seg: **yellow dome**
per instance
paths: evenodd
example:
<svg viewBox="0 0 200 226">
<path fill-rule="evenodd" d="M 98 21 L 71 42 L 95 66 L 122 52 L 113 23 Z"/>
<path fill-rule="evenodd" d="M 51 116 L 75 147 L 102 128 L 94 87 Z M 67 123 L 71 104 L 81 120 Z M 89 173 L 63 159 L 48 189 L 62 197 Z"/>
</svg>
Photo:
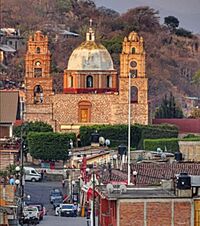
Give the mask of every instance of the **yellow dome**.
<svg viewBox="0 0 200 226">
<path fill-rule="evenodd" d="M 113 66 L 113 62 L 111 57 L 109 53 L 105 47 L 101 44 L 98 44 L 94 41 L 85 41 L 77 48 L 73 51 L 69 59 L 68 64 L 68 70 L 114 70 Z"/>
</svg>

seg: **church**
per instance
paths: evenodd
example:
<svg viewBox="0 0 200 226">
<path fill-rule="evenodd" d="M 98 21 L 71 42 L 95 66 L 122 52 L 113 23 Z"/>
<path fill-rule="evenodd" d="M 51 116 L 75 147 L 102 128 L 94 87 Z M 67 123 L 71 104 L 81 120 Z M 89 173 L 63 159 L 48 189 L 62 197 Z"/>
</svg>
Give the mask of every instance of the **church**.
<svg viewBox="0 0 200 226">
<path fill-rule="evenodd" d="M 95 33 L 91 24 L 86 35 L 86 40 L 72 52 L 63 75 L 63 93 L 57 94 L 53 92 L 53 81 L 50 70 L 51 59 L 51 54 L 48 48 L 48 37 L 38 31 L 28 39 L 28 47 L 25 59 L 25 121 L 44 121 L 51 125 L 58 132 L 78 132 L 80 126 L 104 124 L 105 125 L 124 124 L 128 124 L 128 114 L 130 106 L 130 117 L 131 123 L 148 124 L 148 81 L 145 71 L 145 59 L 144 40 L 135 32 L 131 32 L 128 37 L 124 38 L 122 49 L 120 56 L 120 74 L 118 75 L 114 67 L 112 59 L 106 48 L 101 44 L 95 40 Z"/>
</svg>

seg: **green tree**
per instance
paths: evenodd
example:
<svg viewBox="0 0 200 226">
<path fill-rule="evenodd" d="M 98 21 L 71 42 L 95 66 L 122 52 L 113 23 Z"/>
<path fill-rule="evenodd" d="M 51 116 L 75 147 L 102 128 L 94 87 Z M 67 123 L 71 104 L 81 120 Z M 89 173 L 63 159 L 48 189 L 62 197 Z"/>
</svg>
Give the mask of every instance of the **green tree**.
<svg viewBox="0 0 200 226">
<path fill-rule="evenodd" d="M 179 21 L 176 17 L 172 16 L 167 16 L 169 17 L 165 17 L 164 20 L 164 24 L 166 24 L 169 28 L 169 29 L 173 31 L 177 28 L 178 28 L 179 24 Z"/>
<path fill-rule="evenodd" d="M 23 141 L 23 149 L 25 157 L 29 151 L 28 143 L 27 138 L 29 132 L 52 132 L 53 130 L 53 128 L 48 124 L 44 122 L 40 121 L 35 121 L 37 122 L 27 122 L 23 124 L 20 126 L 14 127 L 14 131 L 13 132 L 14 136 L 20 138 L 22 137 Z"/>
<path fill-rule="evenodd" d="M 29 132 L 52 132 L 53 130 L 52 126 L 44 122 L 40 121 L 35 121 L 37 122 L 27 122 L 23 124 L 20 126 L 14 127 L 14 131 L 13 132 L 15 137 L 21 138 L 19 137 L 21 137 L 21 133 L 23 130 L 23 136 L 25 136 L 26 137 Z"/>
<path fill-rule="evenodd" d="M 183 118 L 183 113 L 180 107 L 176 105 L 175 99 L 171 92 L 169 98 L 165 95 L 165 96 L 160 106 L 157 110 L 155 114 L 155 118 Z"/>
<path fill-rule="evenodd" d="M 189 38 L 192 38 L 193 37 L 192 32 L 187 30 L 183 28 L 180 28 L 176 30 L 176 34 L 177 36 L 181 36 Z"/>
<path fill-rule="evenodd" d="M 57 160 L 67 160 L 68 158 L 68 151 L 70 139 L 72 139 L 75 143 L 76 136 L 75 134 L 71 134 L 63 133 L 65 134 L 50 132 L 30 132 L 28 135 L 28 144 L 30 152 L 30 153 L 34 158 L 44 160 L 50 160 L 48 161 Z"/>
</svg>

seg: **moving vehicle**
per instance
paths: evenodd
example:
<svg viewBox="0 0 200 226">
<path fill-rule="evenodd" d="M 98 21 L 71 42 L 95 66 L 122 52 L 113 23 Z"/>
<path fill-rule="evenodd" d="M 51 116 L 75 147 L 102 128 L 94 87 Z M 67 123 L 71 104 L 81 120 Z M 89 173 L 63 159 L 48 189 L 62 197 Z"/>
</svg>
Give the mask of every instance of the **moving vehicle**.
<svg viewBox="0 0 200 226">
<path fill-rule="evenodd" d="M 56 208 L 55 215 L 70 217 L 76 217 L 77 215 L 77 210 L 74 204 L 60 204 L 60 206 Z"/>
<path fill-rule="evenodd" d="M 23 210 L 24 220 L 23 218 L 23 223 L 28 224 L 39 224 L 39 211 L 37 207 L 35 206 L 25 206 Z"/>
<path fill-rule="evenodd" d="M 39 212 L 39 220 L 43 220 L 43 216 L 44 217 L 46 213 L 44 212 L 46 212 L 44 207 L 42 203 L 36 202 L 31 202 L 26 204 L 28 205 L 26 206 L 34 206 L 38 208 Z"/>
<path fill-rule="evenodd" d="M 50 203 L 54 204 L 53 203 L 56 198 L 57 199 L 63 199 L 63 197 L 62 193 L 59 189 L 55 188 L 54 189 L 50 191 Z"/>
<path fill-rule="evenodd" d="M 34 182 L 42 180 L 41 179 L 41 174 L 38 172 L 37 171 L 35 168 L 31 167 L 24 167 L 25 181 L 30 181 Z"/>
</svg>

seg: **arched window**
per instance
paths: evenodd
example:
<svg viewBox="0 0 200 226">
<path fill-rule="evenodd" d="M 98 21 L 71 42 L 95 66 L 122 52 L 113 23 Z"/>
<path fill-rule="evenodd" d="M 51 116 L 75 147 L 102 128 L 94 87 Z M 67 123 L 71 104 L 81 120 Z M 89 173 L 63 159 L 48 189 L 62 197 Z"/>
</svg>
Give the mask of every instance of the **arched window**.
<svg viewBox="0 0 200 226">
<path fill-rule="evenodd" d="M 68 79 L 68 87 L 71 88 L 73 87 L 73 76 L 69 76 Z"/>
<path fill-rule="evenodd" d="M 93 86 L 93 78 L 90 74 L 88 77 L 87 75 L 86 82 L 86 87 L 88 88 L 92 88 Z"/>
<path fill-rule="evenodd" d="M 136 53 L 136 51 L 135 47 L 133 47 L 131 53 L 134 54 Z"/>
<path fill-rule="evenodd" d="M 34 88 L 34 104 L 41 103 L 43 103 L 44 99 L 43 90 L 41 86 L 40 85 L 36 85 Z"/>
<path fill-rule="evenodd" d="M 112 88 L 112 76 L 107 76 L 107 88 Z"/>
<path fill-rule="evenodd" d="M 138 103 L 138 88 L 134 86 L 132 86 L 131 89 L 131 103 Z"/>
<path fill-rule="evenodd" d="M 36 53 L 39 54 L 40 52 L 40 47 L 37 47 L 36 49 Z"/>
<path fill-rule="evenodd" d="M 92 106 L 90 102 L 88 101 L 81 101 L 80 103 L 79 101 L 78 108 L 78 122 L 81 123 L 86 123 L 91 122 L 91 106 Z"/>
</svg>

